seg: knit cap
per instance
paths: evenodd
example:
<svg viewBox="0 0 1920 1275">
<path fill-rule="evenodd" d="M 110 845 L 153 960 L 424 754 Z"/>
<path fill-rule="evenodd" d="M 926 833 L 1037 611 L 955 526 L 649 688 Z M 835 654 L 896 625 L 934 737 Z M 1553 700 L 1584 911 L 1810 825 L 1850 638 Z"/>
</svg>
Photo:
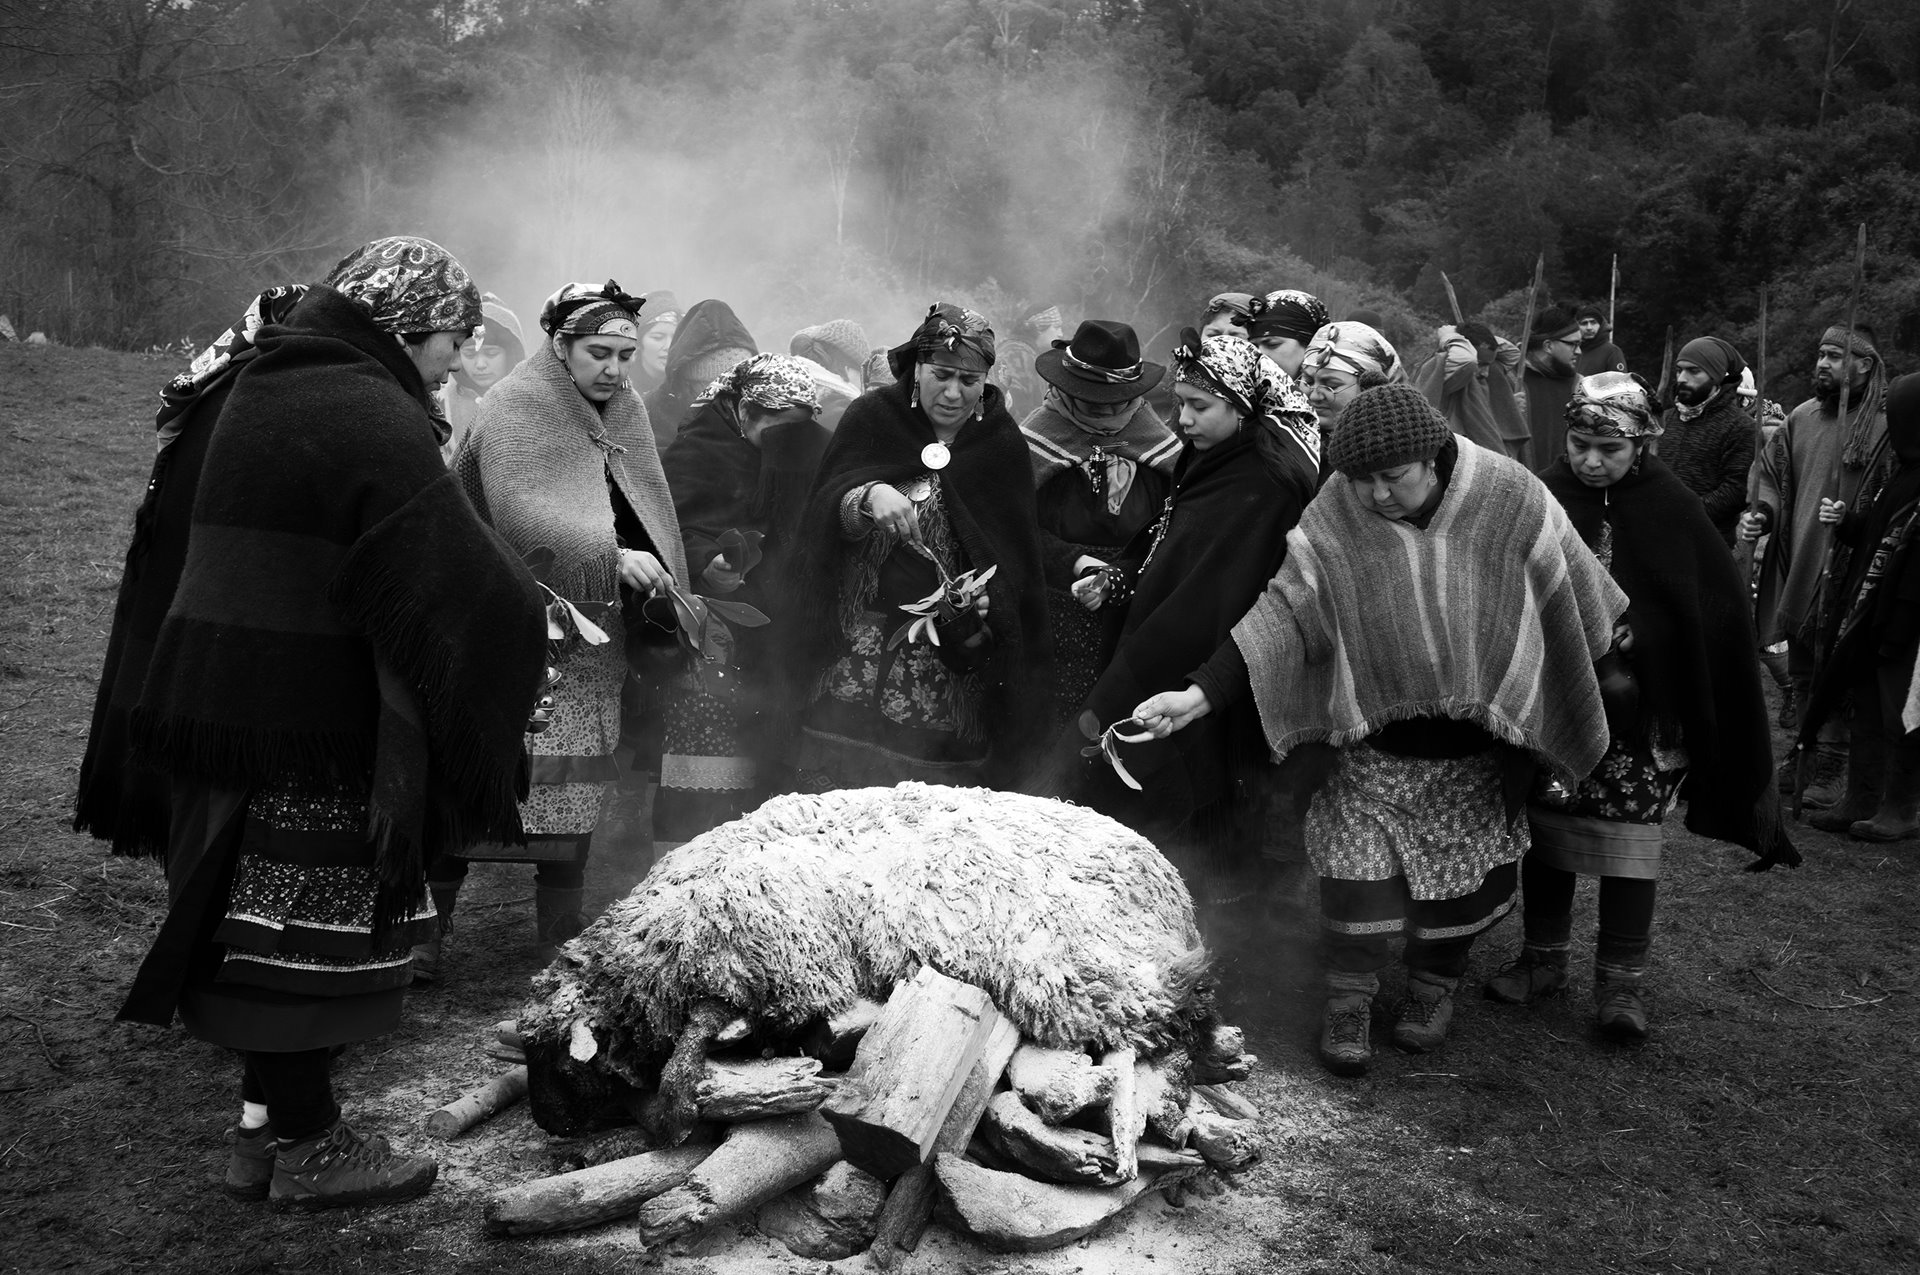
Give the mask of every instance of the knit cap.
<svg viewBox="0 0 1920 1275">
<path fill-rule="evenodd" d="M 858 323 L 847 319 L 839 319 L 801 329 L 792 335 L 789 352 L 796 356 L 807 358 L 837 373 L 843 374 L 847 368 L 859 368 L 865 361 L 871 347 L 864 331 Z"/>
<path fill-rule="evenodd" d="M 700 355 L 686 363 L 681 374 L 688 385 L 703 385 L 730 370 L 740 362 L 752 356 L 755 351 L 736 347 L 721 347 Z"/>
<path fill-rule="evenodd" d="M 1348 478 L 1361 478 L 1382 470 L 1434 458 L 1452 435 L 1446 421 L 1421 392 L 1408 383 L 1392 383 L 1363 391 L 1346 407 L 1335 423 L 1327 453 L 1332 466 Z"/>
</svg>

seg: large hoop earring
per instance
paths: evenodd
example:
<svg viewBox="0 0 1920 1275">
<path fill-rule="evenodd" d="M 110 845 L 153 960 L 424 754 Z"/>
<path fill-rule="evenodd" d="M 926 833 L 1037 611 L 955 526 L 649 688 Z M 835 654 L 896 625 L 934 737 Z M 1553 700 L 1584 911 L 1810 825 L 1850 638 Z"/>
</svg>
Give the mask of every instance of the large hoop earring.
<svg viewBox="0 0 1920 1275">
<path fill-rule="evenodd" d="M 917 375 L 910 392 L 910 407 L 918 408 L 920 404 L 917 377 Z"/>
</svg>

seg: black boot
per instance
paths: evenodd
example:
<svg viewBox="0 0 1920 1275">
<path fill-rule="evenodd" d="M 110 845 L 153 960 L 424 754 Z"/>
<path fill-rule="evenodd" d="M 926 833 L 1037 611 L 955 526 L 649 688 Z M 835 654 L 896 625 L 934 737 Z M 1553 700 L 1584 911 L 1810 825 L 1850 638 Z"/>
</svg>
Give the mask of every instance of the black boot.
<svg viewBox="0 0 1920 1275">
<path fill-rule="evenodd" d="M 1889 842 L 1910 839 L 1920 834 L 1920 744 L 1903 740 L 1886 749 L 1887 757 L 1883 788 L 1877 810 L 1870 816 L 1853 823 L 1848 830 L 1853 838 L 1873 842 Z"/>
<path fill-rule="evenodd" d="M 432 986 L 439 978 L 444 936 L 452 929 L 452 916 L 462 882 L 458 880 L 446 881 L 430 881 L 428 887 L 437 915 L 438 928 L 433 938 L 423 943 L 415 945 L 412 950 L 412 985 L 419 987 Z"/>
<path fill-rule="evenodd" d="M 1809 825 L 1823 831 L 1845 833 L 1857 822 L 1870 820 L 1879 808 L 1883 781 L 1887 766 L 1887 752 L 1884 735 L 1856 721 L 1847 753 L 1844 791 L 1837 804 L 1808 818 Z M 1806 801 L 1813 803 L 1813 793 L 1809 790 Z"/>
</svg>

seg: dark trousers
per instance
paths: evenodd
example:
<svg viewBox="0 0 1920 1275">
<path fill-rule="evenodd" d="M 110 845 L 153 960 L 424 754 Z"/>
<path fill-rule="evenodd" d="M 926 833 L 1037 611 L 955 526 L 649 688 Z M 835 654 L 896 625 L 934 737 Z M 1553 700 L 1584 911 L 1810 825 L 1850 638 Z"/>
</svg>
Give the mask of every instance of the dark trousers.
<svg viewBox="0 0 1920 1275">
<path fill-rule="evenodd" d="M 334 1099 L 330 1081 L 331 1051 L 325 1048 L 283 1053 L 248 1051 L 243 1056 L 242 1096 L 245 1101 L 263 1104 L 268 1108 L 270 1124 L 276 1137 L 290 1141 L 304 1140 L 327 1130 L 341 1114 Z"/>
<path fill-rule="evenodd" d="M 1648 953 L 1658 885 L 1654 879 L 1600 877 L 1596 964 L 1604 969 L 1637 970 L 1644 968 Z M 1525 900 L 1523 929 L 1526 943 L 1535 947 L 1564 950 L 1570 945 L 1572 908 L 1578 876 L 1573 872 L 1542 862 L 1536 854 L 1524 859 L 1521 873 Z"/>
</svg>

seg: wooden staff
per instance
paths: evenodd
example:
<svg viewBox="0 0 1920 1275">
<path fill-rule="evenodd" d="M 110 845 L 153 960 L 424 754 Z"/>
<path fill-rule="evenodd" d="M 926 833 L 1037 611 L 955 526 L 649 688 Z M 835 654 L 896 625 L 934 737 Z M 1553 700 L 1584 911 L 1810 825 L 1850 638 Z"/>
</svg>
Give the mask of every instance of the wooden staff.
<svg viewBox="0 0 1920 1275">
<path fill-rule="evenodd" d="M 1445 271 L 1439 271 L 1440 275 L 1451 309 L 1456 327 L 1464 323 L 1464 316 L 1454 288 Z"/>
<path fill-rule="evenodd" d="M 1535 269 L 1529 289 L 1520 345 L 1522 360 L 1522 372 L 1520 380 L 1523 409 L 1530 415 L 1530 403 L 1525 386 L 1524 371 L 1531 335 L 1535 308 L 1544 273 L 1544 251 L 1537 256 Z"/>
<path fill-rule="evenodd" d="M 1612 256 L 1607 317 L 1608 336 L 1609 340 L 1614 340 L 1615 319 L 1617 296 L 1617 288 L 1619 276 L 1618 257 L 1617 253 Z"/>
<path fill-rule="evenodd" d="M 1763 283 L 1760 293 L 1757 341 L 1757 361 L 1755 371 L 1756 396 L 1753 409 L 1754 460 L 1749 472 L 1747 513 L 1757 512 L 1757 490 L 1760 456 L 1765 446 L 1764 417 L 1769 285 Z M 1751 595 L 1753 564 L 1757 540 L 1740 540 L 1735 550 L 1735 560 L 1743 584 Z"/>
<path fill-rule="evenodd" d="M 1656 392 L 1656 396 L 1662 408 L 1672 405 L 1676 355 L 1674 329 L 1670 324 L 1666 329 L 1662 360 L 1662 368 Z"/>
</svg>

